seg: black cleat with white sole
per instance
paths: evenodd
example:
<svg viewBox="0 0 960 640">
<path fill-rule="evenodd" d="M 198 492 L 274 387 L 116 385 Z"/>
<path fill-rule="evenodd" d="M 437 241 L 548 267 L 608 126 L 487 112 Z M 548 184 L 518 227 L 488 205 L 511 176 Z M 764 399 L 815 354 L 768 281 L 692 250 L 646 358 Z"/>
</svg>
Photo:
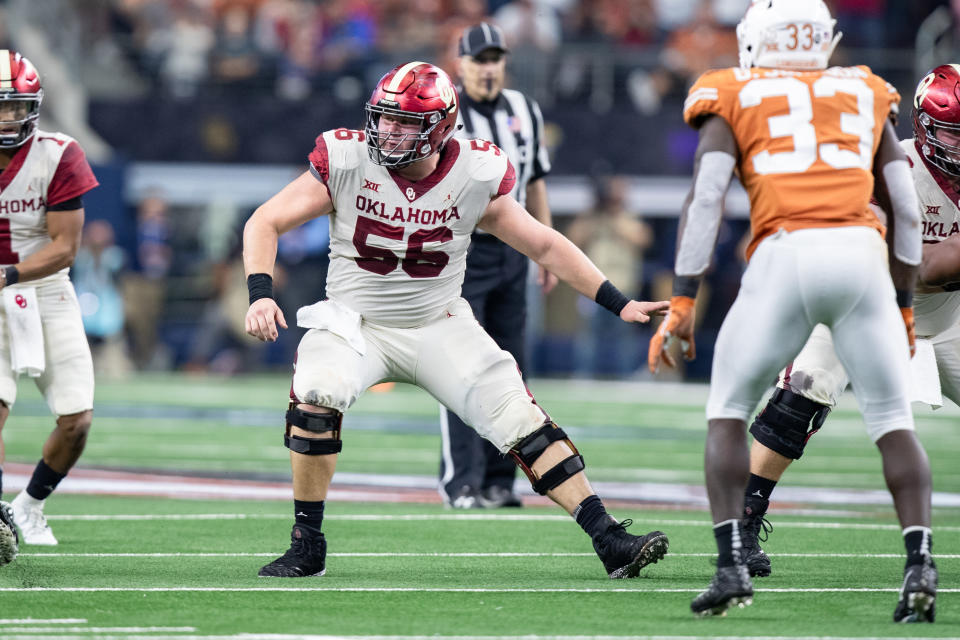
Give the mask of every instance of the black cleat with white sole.
<svg viewBox="0 0 960 640">
<path fill-rule="evenodd" d="M 935 602 L 938 580 L 938 573 L 932 558 L 923 563 L 911 565 L 905 568 L 903 584 L 900 593 L 900 598 L 894 613 L 894 621 L 904 623 L 928 622 L 933 624 L 935 617 Z"/>
<path fill-rule="evenodd" d="M 294 524 L 291 534 L 291 544 L 289 549 L 279 558 L 261 568 L 258 574 L 261 577 L 297 577 L 320 576 L 324 575 L 325 569 L 326 542 L 323 533 L 305 525 Z"/>
<path fill-rule="evenodd" d="M 614 521 L 603 534 L 594 539 L 593 546 L 604 565 L 610 579 L 636 578 L 641 569 L 650 564 L 655 563 L 666 555 L 669 545 L 668 537 L 660 531 L 654 531 L 642 536 L 637 536 L 627 533 L 625 529 L 632 524 L 632 520 L 628 519 L 621 522 Z"/>
<path fill-rule="evenodd" d="M 771 563 L 769 557 L 760 546 L 760 542 L 766 542 L 773 528 L 765 516 L 770 501 L 764 499 L 748 495 L 745 499 L 745 505 L 741 525 L 743 552 L 744 562 L 747 566 L 751 577 L 765 577 L 771 575 Z"/>
<path fill-rule="evenodd" d="M 753 603 L 753 589 L 749 574 L 749 570 L 744 563 L 731 566 L 718 568 L 708 588 L 694 599 L 691 604 L 691 609 L 697 616 L 724 616 L 729 607 L 734 606 L 744 607 Z"/>
</svg>

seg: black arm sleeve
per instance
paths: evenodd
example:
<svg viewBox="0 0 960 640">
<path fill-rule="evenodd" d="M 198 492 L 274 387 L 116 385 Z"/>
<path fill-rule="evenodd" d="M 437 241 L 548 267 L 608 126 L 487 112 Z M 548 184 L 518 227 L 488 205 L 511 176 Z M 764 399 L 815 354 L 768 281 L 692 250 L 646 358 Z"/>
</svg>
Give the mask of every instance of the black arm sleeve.
<svg viewBox="0 0 960 640">
<path fill-rule="evenodd" d="M 47 211 L 69 211 L 83 208 L 82 196 L 77 196 L 75 197 L 47 207 Z"/>
</svg>

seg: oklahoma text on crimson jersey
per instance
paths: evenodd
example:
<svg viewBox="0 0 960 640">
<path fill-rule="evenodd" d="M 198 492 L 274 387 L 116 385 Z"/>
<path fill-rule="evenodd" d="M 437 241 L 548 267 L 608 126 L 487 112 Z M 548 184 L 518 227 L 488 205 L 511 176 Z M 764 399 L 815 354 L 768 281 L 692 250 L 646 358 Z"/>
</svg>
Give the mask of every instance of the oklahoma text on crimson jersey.
<svg viewBox="0 0 960 640">
<path fill-rule="evenodd" d="M 327 282 L 327 295 L 380 325 L 403 327 L 419 326 L 437 317 L 460 293 L 471 235 L 492 198 L 510 193 L 516 181 L 514 170 L 506 155 L 488 141 L 451 139 L 440 154 L 438 166 L 430 176 L 414 183 L 369 160 L 364 132 L 338 128 L 321 134 L 310 157 L 311 172 L 328 187 L 335 211 L 330 215 L 331 259 Z"/>
<path fill-rule="evenodd" d="M 16 152 L 7 168 L 0 175 L 0 265 L 14 265 L 51 242 L 46 223 L 47 207 L 81 196 L 99 185 L 82 150 L 73 138 L 60 133 L 39 131 Z M 30 286 L 39 286 L 46 282 L 68 280 L 69 266 L 51 275 L 31 282 Z"/>
</svg>

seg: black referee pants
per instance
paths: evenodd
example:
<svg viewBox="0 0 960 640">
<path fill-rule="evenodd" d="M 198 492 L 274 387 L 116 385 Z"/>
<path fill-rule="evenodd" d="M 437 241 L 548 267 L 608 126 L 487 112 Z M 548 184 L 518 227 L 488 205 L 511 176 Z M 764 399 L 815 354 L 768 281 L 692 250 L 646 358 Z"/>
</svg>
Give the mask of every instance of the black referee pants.
<svg viewBox="0 0 960 640">
<path fill-rule="evenodd" d="M 524 371 L 524 352 L 526 309 L 526 284 L 529 259 L 490 234 L 473 234 L 461 296 L 469 302 L 476 318 L 501 349 L 508 351 L 517 361 L 520 371 Z M 505 456 L 468 426 L 455 414 L 441 407 L 442 452 L 440 474 L 440 490 L 450 502 L 466 487 L 468 491 L 480 492 L 496 485 L 512 491 L 516 468 L 512 458 Z"/>
</svg>

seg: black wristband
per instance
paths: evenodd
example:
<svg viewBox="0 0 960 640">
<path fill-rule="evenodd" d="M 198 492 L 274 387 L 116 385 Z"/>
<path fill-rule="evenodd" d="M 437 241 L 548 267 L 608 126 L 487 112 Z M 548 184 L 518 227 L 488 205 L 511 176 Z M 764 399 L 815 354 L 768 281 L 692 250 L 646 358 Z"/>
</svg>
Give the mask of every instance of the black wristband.
<svg viewBox="0 0 960 640">
<path fill-rule="evenodd" d="M 249 295 L 249 303 L 251 304 L 257 300 L 264 298 L 273 298 L 273 289 L 272 278 L 269 274 L 263 273 L 250 274 L 247 278 L 247 283 Z"/>
<path fill-rule="evenodd" d="M 16 266 L 12 266 L 5 267 L 5 285 L 12 285 L 18 283 L 20 274 Z"/>
<path fill-rule="evenodd" d="M 630 301 L 623 293 L 608 280 L 606 280 L 600 286 L 595 297 L 595 301 L 601 306 L 607 309 L 618 316 L 623 309 Z"/>
<path fill-rule="evenodd" d="M 896 297 L 897 303 L 900 308 L 907 308 L 912 307 L 913 299 L 913 290 L 904 290 L 896 289 Z"/>
<path fill-rule="evenodd" d="M 672 296 L 683 296 L 695 299 L 697 294 L 700 283 L 700 277 L 682 276 L 676 276 L 673 281 L 672 292 Z"/>
</svg>

